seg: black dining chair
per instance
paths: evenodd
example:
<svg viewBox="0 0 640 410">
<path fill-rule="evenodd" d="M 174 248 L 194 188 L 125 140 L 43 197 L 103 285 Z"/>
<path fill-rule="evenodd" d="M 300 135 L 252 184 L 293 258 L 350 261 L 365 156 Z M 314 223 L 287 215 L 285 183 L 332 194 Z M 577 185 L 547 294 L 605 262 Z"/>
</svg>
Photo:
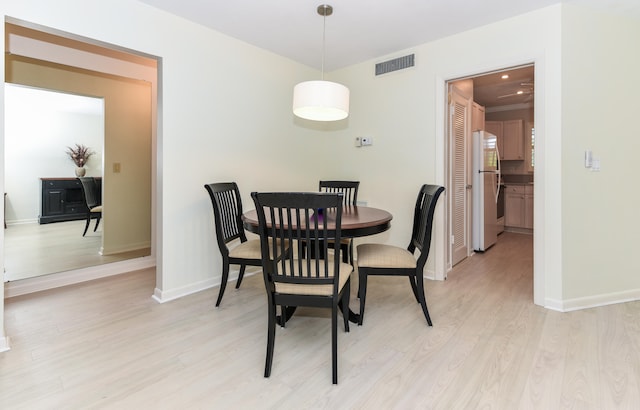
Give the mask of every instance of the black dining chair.
<svg viewBox="0 0 640 410">
<path fill-rule="evenodd" d="M 240 193 L 236 182 L 209 183 L 204 186 L 210 196 L 213 208 L 215 231 L 218 245 L 222 258 L 222 277 L 218 296 L 215 306 L 219 306 L 223 297 L 228 279 L 231 264 L 241 265 L 236 283 L 236 290 L 240 287 L 245 272 L 246 266 L 262 266 L 260 244 L 259 239 L 248 240 L 241 219 L 243 213 Z"/>
<path fill-rule="evenodd" d="M 319 192 L 342 193 L 343 195 L 343 206 L 356 205 L 357 203 L 357 199 L 359 186 L 360 182 L 358 181 L 325 180 L 319 180 Z"/>
<path fill-rule="evenodd" d="M 360 182 L 356 181 L 324 180 L 320 180 L 319 183 L 319 192 L 343 193 L 343 207 L 352 206 L 356 206 L 359 186 Z M 340 244 L 342 252 L 343 260 L 346 263 L 353 263 L 353 242 L 352 238 L 342 238 Z M 335 245 L 333 241 L 330 241 L 330 246 L 334 247 Z"/>
<path fill-rule="evenodd" d="M 102 205 L 101 201 L 102 197 L 101 192 L 101 184 L 93 177 L 78 177 L 81 183 L 83 194 L 87 208 L 85 229 L 84 227 L 83 236 L 85 236 L 90 225 L 91 219 L 96 219 L 96 223 L 93 231 L 96 231 L 100 222 L 102 214 Z"/>
<path fill-rule="evenodd" d="M 362 244 L 357 246 L 357 262 L 359 282 L 359 288 L 358 292 L 360 301 L 359 325 L 362 325 L 364 316 L 368 276 L 373 275 L 407 276 L 416 300 L 421 306 L 428 325 L 432 327 L 432 322 L 428 311 L 424 289 L 423 271 L 429 254 L 434 214 L 438 198 L 444 192 L 444 187 L 424 184 L 420 189 L 415 206 L 413 225 L 410 241 L 407 249 L 385 244 Z M 416 249 L 419 253 L 416 260 L 415 254 Z"/>
<path fill-rule="evenodd" d="M 260 193 L 252 192 L 258 219 L 264 280 L 267 293 L 268 321 L 267 348 L 264 377 L 270 377 L 273 359 L 276 325 L 276 308 L 280 305 L 283 319 L 280 324 L 284 325 L 285 309 L 300 306 L 331 308 L 332 362 L 332 382 L 337 385 L 337 327 L 339 304 L 342 310 L 345 332 L 349 332 L 349 316 L 350 276 L 353 270 L 352 265 L 341 262 L 338 248 L 335 256 L 329 253 L 328 239 L 340 240 L 341 236 L 342 198 L 341 194 L 318 193 Z M 313 248 L 312 252 L 305 252 L 301 243 Z M 291 245 L 291 253 L 286 248 L 287 244 Z M 334 222 L 333 228 L 329 225 Z"/>
</svg>

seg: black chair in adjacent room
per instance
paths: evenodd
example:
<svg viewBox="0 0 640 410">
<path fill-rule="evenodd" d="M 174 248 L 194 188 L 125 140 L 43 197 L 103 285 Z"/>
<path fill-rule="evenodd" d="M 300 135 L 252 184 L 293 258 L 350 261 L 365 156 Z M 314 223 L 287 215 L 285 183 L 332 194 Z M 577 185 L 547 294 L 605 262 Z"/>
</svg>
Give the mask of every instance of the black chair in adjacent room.
<svg viewBox="0 0 640 410">
<path fill-rule="evenodd" d="M 281 325 L 285 320 L 285 310 L 301 306 L 322 307 L 331 309 L 331 325 L 332 377 L 333 383 L 337 385 L 337 328 L 339 303 L 342 309 L 345 331 L 349 331 L 348 312 L 350 291 L 350 276 L 353 270 L 352 266 L 341 261 L 339 247 L 332 256 L 329 251 L 328 240 L 333 238 L 338 242 L 341 238 L 342 198 L 341 194 L 317 193 L 255 193 L 251 193 L 257 212 L 261 244 L 263 273 L 268 299 L 268 327 L 267 348 L 264 377 L 270 377 L 273 359 L 276 325 L 276 308 L 280 305 L 282 313 Z M 301 244 L 306 244 L 306 248 L 314 248 L 309 252 L 305 252 Z M 289 253 L 285 247 L 287 243 L 291 245 Z M 328 226 L 334 222 L 336 226 Z M 327 216 L 330 211 L 331 217 Z"/>
<path fill-rule="evenodd" d="M 319 192 L 343 193 L 343 206 L 355 206 L 357 202 L 358 191 L 360 182 L 358 181 L 341 181 L 337 180 L 325 181 L 320 180 L 319 183 Z M 353 240 L 350 238 L 342 238 L 340 244 L 342 252 L 343 260 L 346 263 L 353 263 Z M 333 241 L 330 241 L 330 246 L 334 247 Z"/>
<path fill-rule="evenodd" d="M 427 307 L 424 286 L 423 270 L 429 254 L 432 232 L 433 219 L 437 200 L 444 190 L 444 187 L 424 184 L 420 189 L 415 207 L 411 238 L 406 249 L 390 245 L 380 244 L 362 244 L 357 247 L 357 262 L 359 282 L 359 290 L 360 308 L 359 325 L 362 325 L 364 316 L 367 287 L 367 276 L 374 275 L 408 276 L 413 293 L 417 301 L 421 306 L 428 325 L 433 326 Z M 415 254 L 416 249 L 419 253 L 416 260 Z"/>
<path fill-rule="evenodd" d="M 102 216 L 101 185 L 94 177 L 78 177 L 81 183 L 84 199 L 88 210 L 86 216 L 86 223 L 82 237 L 85 236 L 90 224 L 91 219 L 96 219 L 96 223 L 93 231 L 95 232 L 97 229 Z"/>
<path fill-rule="evenodd" d="M 218 245 L 222 258 L 222 277 L 218 296 L 215 307 L 219 306 L 223 297 L 228 279 L 231 264 L 241 266 L 236 283 L 236 290 L 240 287 L 245 272 L 246 266 L 262 266 L 260 244 L 259 239 L 248 240 L 241 219 L 243 213 L 240 193 L 236 182 L 209 183 L 204 186 L 210 196 L 213 208 L 215 231 Z"/>
</svg>

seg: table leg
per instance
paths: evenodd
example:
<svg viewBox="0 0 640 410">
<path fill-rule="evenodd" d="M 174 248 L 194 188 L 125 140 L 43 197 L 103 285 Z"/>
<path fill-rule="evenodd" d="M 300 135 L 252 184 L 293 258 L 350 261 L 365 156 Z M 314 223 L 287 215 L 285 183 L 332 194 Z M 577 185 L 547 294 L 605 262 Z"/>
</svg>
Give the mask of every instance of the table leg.
<svg viewBox="0 0 640 410">
<path fill-rule="evenodd" d="M 350 322 L 355 323 L 359 323 L 359 317 L 361 317 L 350 309 L 352 308 L 349 308 L 349 316 L 348 318 Z M 340 300 L 338 303 L 339 308 L 340 306 L 340 311 L 342 311 L 342 303 Z"/>
<path fill-rule="evenodd" d="M 277 317 L 276 315 L 276 322 L 280 324 L 283 328 L 284 327 L 286 322 L 292 317 L 295 312 L 297 307 L 295 306 L 285 306 L 283 307 L 284 313 L 284 322 L 282 316 L 278 315 Z"/>
<path fill-rule="evenodd" d="M 285 306 L 284 309 L 284 322 L 283 324 L 281 315 L 276 316 L 276 322 L 280 324 L 283 328 L 286 322 L 291 319 L 296 310 L 296 306 Z M 349 316 L 348 318 L 350 322 L 357 324 L 359 323 L 359 314 L 354 313 L 349 307 Z M 342 301 L 339 302 L 340 311 L 342 311 Z"/>
</svg>

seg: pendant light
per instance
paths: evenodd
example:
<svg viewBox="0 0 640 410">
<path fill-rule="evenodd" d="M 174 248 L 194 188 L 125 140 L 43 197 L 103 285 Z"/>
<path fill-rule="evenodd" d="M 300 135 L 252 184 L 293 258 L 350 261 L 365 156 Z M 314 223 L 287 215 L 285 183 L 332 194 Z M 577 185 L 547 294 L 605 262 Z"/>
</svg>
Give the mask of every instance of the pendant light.
<svg viewBox="0 0 640 410">
<path fill-rule="evenodd" d="M 332 6 L 328 5 L 320 5 L 317 9 L 318 14 L 323 15 L 323 38 L 322 61 L 322 79 L 319 81 L 308 81 L 299 83 L 294 87 L 293 104 L 293 113 L 297 116 L 305 119 L 317 121 L 334 121 L 341 120 L 347 117 L 349 113 L 349 89 L 341 84 L 324 80 L 324 56 L 326 24 L 326 17 L 332 14 L 333 10 Z"/>
</svg>

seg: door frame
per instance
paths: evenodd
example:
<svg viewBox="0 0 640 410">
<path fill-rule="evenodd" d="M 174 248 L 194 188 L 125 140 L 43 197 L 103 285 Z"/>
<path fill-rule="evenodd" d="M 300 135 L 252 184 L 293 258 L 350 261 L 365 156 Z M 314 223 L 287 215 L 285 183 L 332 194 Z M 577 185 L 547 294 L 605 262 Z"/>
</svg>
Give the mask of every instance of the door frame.
<svg viewBox="0 0 640 410">
<path fill-rule="evenodd" d="M 30 278 L 26 280 L 3 283 L 0 288 L 5 297 L 11 297 L 67 285 L 152 267 L 156 267 L 156 289 L 162 283 L 161 257 L 159 245 L 162 241 L 161 219 L 158 212 L 160 201 L 158 194 L 158 159 L 161 155 L 161 147 L 162 129 L 161 125 L 162 73 L 162 58 L 157 56 L 96 40 L 27 21 L 6 16 L 3 25 L 3 33 L 7 31 L 7 24 L 25 28 L 80 43 L 93 48 L 93 57 L 87 60 L 91 63 L 85 67 L 87 57 L 79 61 L 64 56 L 65 60 L 52 62 L 92 70 L 96 68 L 91 64 L 104 64 L 102 53 L 98 50 L 106 50 L 107 53 L 122 52 L 140 65 L 140 60 L 155 60 L 156 67 L 150 81 L 152 93 L 151 104 L 151 173 L 150 177 L 151 189 L 151 254 L 147 257 L 137 258 L 59 272 L 54 275 Z M 4 233 L 0 233 L 0 262 L 4 263 Z M 123 74 L 122 67 L 108 73 L 130 78 L 131 74 Z M 4 162 L 4 136 L 0 141 L 2 160 Z M 4 91 L 0 90 L 0 103 L 4 103 Z M 38 55 L 28 55 L 27 57 L 38 58 Z M 0 118 L 0 122 L 4 127 L 4 120 Z M 4 181 L 0 181 L 0 185 L 4 188 Z M 0 308 L 0 314 L 4 313 Z"/>
<path fill-rule="evenodd" d="M 446 123 L 448 114 L 447 83 L 456 79 L 470 78 L 506 68 L 527 65 L 533 65 L 536 84 L 534 90 L 534 110 L 535 114 L 534 124 L 536 131 L 536 166 L 534 170 L 534 200 L 533 301 L 535 305 L 547 306 L 546 289 L 546 283 L 548 279 L 544 268 L 547 263 L 548 253 L 544 243 L 552 238 L 547 238 L 548 234 L 544 228 L 545 224 L 545 174 L 554 171 L 546 168 L 556 163 L 551 161 L 550 154 L 546 138 L 546 115 L 545 106 L 546 74 L 547 68 L 545 55 L 539 55 L 535 57 L 513 61 L 506 61 L 498 62 L 491 66 L 475 66 L 465 67 L 464 71 L 445 72 L 436 74 L 436 101 L 441 101 L 436 106 L 436 154 L 435 163 L 437 180 L 445 182 L 450 174 L 450 164 L 448 159 L 449 145 Z M 442 222 L 436 224 L 434 231 L 438 242 L 445 244 L 449 243 L 450 233 L 448 224 L 449 194 L 445 198 L 445 206 L 441 208 L 437 214 L 438 219 Z M 444 249 L 440 249 L 436 256 L 436 279 L 446 279 L 447 274 L 452 268 L 448 262 L 448 252 Z"/>
</svg>

